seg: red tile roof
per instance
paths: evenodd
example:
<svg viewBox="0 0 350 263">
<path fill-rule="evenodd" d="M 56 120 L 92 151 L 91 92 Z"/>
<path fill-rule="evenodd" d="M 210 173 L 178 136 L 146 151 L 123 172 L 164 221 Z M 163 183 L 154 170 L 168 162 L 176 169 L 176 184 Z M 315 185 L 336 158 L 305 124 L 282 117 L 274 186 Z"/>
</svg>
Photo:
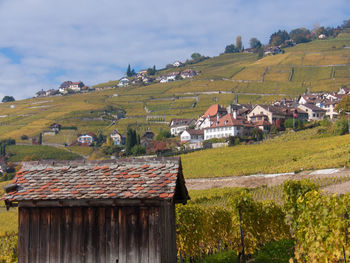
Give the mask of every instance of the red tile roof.
<svg viewBox="0 0 350 263">
<path fill-rule="evenodd" d="M 219 113 L 227 113 L 226 109 L 221 107 L 219 104 L 213 104 L 215 105 L 211 105 L 204 114 L 203 117 L 207 117 L 210 116 L 210 117 L 215 116 Z"/>
<path fill-rule="evenodd" d="M 172 200 L 179 183 L 185 188 L 185 195 L 184 200 L 188 199 L 187 192 L 182 174 L 181 162 L 179 158 L 165 158 L 161 159 L 155 158 L 153 159 L 139 159 L 112 160 L 96 162 L 91 161 L 87 163 L 81 161 L 63 162 L 33 162 L 23 163 L 22 167 L 13 180 L 11 187 L 7 192 L 3 199 L 9 203 L 16 202 L 38 200 L 77 200 L 86 199 L 90 200 L 111 199 L 161 199 Z"/>
<path fill-rule="evenodd" d="M 231 114 L 227 114 L 217 120 L 214 121 L 211 126 L 206 128 L 207 129 L 218 127 L 238 126 L 254 127 L 253 126 L 251 123 L 247 122 L 241 117 L 239 115 L 235 120 Z"/>
</svg>

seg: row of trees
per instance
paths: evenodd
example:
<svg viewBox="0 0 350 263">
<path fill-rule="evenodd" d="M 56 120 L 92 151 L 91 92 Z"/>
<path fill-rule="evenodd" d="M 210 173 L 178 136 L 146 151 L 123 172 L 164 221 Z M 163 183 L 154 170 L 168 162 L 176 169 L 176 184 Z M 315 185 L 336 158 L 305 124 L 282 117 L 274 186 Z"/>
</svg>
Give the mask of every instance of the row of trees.
<svg viewBox="0 0 350 263">
<path fill-rule="evenodd" d="M 302 27 L 291 30 L 289 33 L 285 30 L 279 30 L 271 34 L 269 41 L 269 45 L 274 46 L 279 46 L 286 47 L 290 46 L 294 43 L 298 44 L 308 42 L 315 39 L 318 39 L 319 36 L 323 34 L 327 37 L 334 37 L 345 30 L 350 30 L 350 19 L 345 21 L 344 21 L 342 25 L 335 28 L 331 27 L 326 27 L 315 24 L 312 30 Z M 224 53 L 236 53 L 241 52 L 245 49 L 242 44 L 242 37 L 237 35 L 236 40 L 236 44 L 231 44 L 226 46 Z M 258 52 L 261 47 L 263 46 L 260 40 L 259 41 L 256 37 L 252 37 L 249 42 L 251 48 Z"/>
<path fill-rule="evenodd" d="M 12 96 L 4 96 L 2 100 L 2 102 L 6 103 L 4 102 L 10 102 L 15 101 L 14 97 Z"/>
</svg>

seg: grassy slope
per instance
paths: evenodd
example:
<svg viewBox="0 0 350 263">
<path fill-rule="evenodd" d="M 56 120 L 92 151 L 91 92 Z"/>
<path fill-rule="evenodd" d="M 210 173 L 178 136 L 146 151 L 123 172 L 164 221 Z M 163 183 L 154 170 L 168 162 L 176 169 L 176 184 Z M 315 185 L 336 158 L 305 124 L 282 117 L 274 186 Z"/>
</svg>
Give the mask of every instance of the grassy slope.
<svg viewBox="0 0 350 263">
<path fill-rule="evenodd" d="M 74 153 L 72 153 L 64 149 L 60 149 L 53 147 L 49 146 L 31 145 L 30 146 L 24 145 L 12 145 L 7 147 L 7 151 L 11 156 L 8 161 L 18 162 L 22 160 L 26 157 L 30 157 L 31 160 L 44 160 L 48 159 L 65 160 L 71 160 L 80 158 L 80 156 Z"/>
<path fill-rule="evenodd" d="M 1 200 L 0 207 L 0 236 L 4 235 L 7 231 L 7 233 L 13 232 L 17 232 L 18 225 L 17 220 L 18 222 L 17 215 L 17 209 L 12 209 L 8 211 L 5 209 L 3 200 L 2 202 Z M 2 197 L 4 193 L 3 188 L 6 185 L 10 183 L 10 181 L 5 181 L 7 182 L 0 182 L 0 197 Z"/>
<path fill-rule="evenodd" d="M 279 138 L 259 144 L 253 145 L 241 145 L 232 147 L 206 150 L 188 154 L 182 156 L 182 160 L 184 169 L 184 173 L 187 178 L 212 177 L 231 176 L 264 173 L 272 173 L 291 172 L 302 169 L 306 170 L 313 169 L 336 167 L 349 165 L 350 161 L 349 155 L 350 149 L 350 135 L 323 138 L 317 136 L 317 129 L 314 129 L 285 135 Z"/>
</svg>

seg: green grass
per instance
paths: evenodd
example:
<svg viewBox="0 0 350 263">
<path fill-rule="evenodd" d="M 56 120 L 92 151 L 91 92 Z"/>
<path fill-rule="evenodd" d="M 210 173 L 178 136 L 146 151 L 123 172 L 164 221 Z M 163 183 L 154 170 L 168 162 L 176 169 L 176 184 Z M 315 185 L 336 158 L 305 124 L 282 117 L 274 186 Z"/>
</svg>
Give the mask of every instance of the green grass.
<svg viewBox="0 0 350 263">
<path fill-rule="evenodd" d="M 4 201 L 0 201 L 0 236 L 4 235 L 6 233 L 18 232 L 18 214 L 17 209 L 10 209 L 8 212 L 4 206 L 5 206 Z M 3 188 L 7 185 L 11 183 L 11 181 L 6 181 L 4 182 L 0 182 L 0 196 L 1 198 L 4 194 L 4 190 Z"/>
<path fill-rule="evenodd" d="M 76 159 L 81 157 L 76 154 L 70 152 L 64 149 L 61 149 L 49 146 L 33 145 L 29 146 L 23 145 L 11 145 L 6 148 L 7 153 L 10 155 L 9 161 L 15 162 L 19 162 L 26 158 L 30 160 L 43 160 L 48 159 L 67 160 L 71 160 Z"/>
<path fill-rule="evenodd" d="M 260 144 L 252 145 L 242 145 L 231 147 L 205 150 L 184 155 L 182 157 L 184 173 L 187 178 L 216 177 L 245 175 L 263 173 L 270 173 L 293 172 L 301 169 L 308 170 L 334 167 L 338 167 L 350 164 L 350 135 L 321 138 L 318 137 L 314 138 L 309 137 L 306 139 L 303 134 L 314 131 L 302 131 L 300 137 L 289 141 L 288 136 L 299 136 L 294 134 L 268 141 Z"/>
<path fill-rule="evenodd" d="M 76 130 L 61 130 L 58 134 L 54 135 L 43 135 L 43 142 L 46 143 L 62 144 L 62 145 L 66 144 L 68 145 L 72 143 L 72 142 L 76 140 L 78 134 Z"/>
<path fill-rule="evenodd" d="M 89 156 L 94 150 L 94 148 L 93 147 L 81 146 L 70 146 L 69 149 L 71 151 L 74 153 L 85 156 Z"/>
</svg>

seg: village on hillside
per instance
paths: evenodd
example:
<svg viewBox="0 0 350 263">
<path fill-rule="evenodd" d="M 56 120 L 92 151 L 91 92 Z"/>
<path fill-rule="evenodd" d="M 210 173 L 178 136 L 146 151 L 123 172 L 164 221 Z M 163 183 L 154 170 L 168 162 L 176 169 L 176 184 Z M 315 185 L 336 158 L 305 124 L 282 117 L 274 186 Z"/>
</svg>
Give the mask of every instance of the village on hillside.
<svg viewBox="0 0 350 263">
<path fill-rule="evenodd" d="M 140 138 L 138 144 L 142 146 L 147 154 L 158 154 L 166 151 L 170 152 L 198 150 L 205 148 L 215 148 L 234 144 L 234 141 L 229 141 L 234 139 L 244 141 L 248 143 L 261 140 L 268 137 L 271 133 L 275 134 L 286 129 L 298 130 L 307 124 L 322 120 L 326 118 L 335 121 L 340 113 L 335 108 L 344 96 L 350 94 L 350 88 L 345 87 L 341 87 L 338 92 L 328 93 L 314 93 L 301 95 L 299 98 L 277 100 L 269 104 L 242 104 L 238 103 L 238 96 L 235 103 L 227 106 L 216 104 L 210 106 L 202 115 L 197 118 L 173 118 L 168 123 L 168 131 L 164 131 L 167 135 L 163 138 L 175 137 L 170 146 L 156 139 L 155 133 L 148 129 L 144 134 L 140 134 Z M 79 134 L 76 140 L 70 145 L 90 146 L 106 142 L 102 135 L 99 136 L 92 132 L 87 132 L 83 134 Z M 124 149 L 127 142 L 127 135 L 120 133 L 116 128 L 112 132 L 107 135 L 108 139 L 113 145 Z M 43 131 L 44 136 L 58 134 L 61 129 L 61 124 L 57 123 L 52 123 L 47 131 Z M 115 122 L 125 117 L 123 113 L 119 112 L 118 114 L 112 115 Z M 39 144 L 39 138 L 32 138 L 32 144 Z"/>
<path fill-rule="evenodd" d="M 196 120 L 194 119 L 173 119 L 170 123 L 170 130 L 172 135 L 176 136 L 180 136 L 182 143 L 186 144 L 186 147 L 190 149 L 199 149 L 205 147 L 204 141 L 223 138 L 234 137 L 238 137 L 245 138 L 253 136 L 253 131 L 257 129 L 265 134 L 269 134 L 272 130 L 279 131 L 288 128 L 296 129 L 300 123 L 304 123 L 323 120 L 325 118 L 332 120 L 338 119 L 339 112 L 335 108 L 344 96 L 350 93 L 350 88 L 342 87 L 338 92 L 330 93 L 319 93 L 305 94 L 294 100 L 283 99 L 275 101 L 268 105 L 256 104 L 258 105 L 246 104 L 234 104 L 230 105 L 226 108 L 218 104 L 210 106 L 206 112 Z M 286 121 L 291 119 L 291 122 Z"/>
<path fill-rule="evenodd" d="M 154 77 L 155 73 L 157 72 L 155 68 L 151 70 L 141 70 L 136 73 L 131 73 L 119 79 L 115 85 L 99 87 L 91 87 L 87 86 L 81 81 L 74 82 L 70 81 L 65 81 L 60 85 L 58 89 L 41 90 L 36 93 L 36 97 L 46 97 L 60 95 L 64 95 L 89 92 L 102 90 L 114 88 L 119 87 L 125 87 L 131 85 L 149 85 L 153 83 L 166 83 L 185 79 L 192 78 L 201 73 L 200 71 L 196 71 L 190 68 L 182 70 L 171 72 L 167 74 Z M 176 61 L 172 64 L 170 64 L 171 68 L 182 68 L 185 64 L 179 61 Z"/>
</svg>

